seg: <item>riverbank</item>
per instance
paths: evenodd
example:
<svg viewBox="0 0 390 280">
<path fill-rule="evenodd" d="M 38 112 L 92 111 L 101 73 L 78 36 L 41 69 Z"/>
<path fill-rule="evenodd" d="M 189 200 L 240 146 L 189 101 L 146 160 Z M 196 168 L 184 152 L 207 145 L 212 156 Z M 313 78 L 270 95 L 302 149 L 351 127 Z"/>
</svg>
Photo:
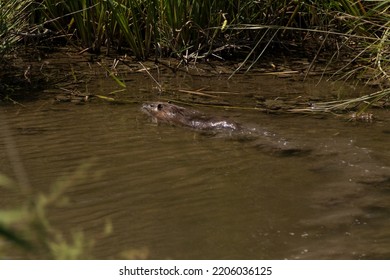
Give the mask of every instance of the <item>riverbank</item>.
<svg viewBox="0 0 390 280">
<path fill-rule="evenodd" d="M 14 70 L 1 72 L 6 74 L 8 88 L 3 88 L 2 99 L 21 104 L 29 100 L 40 98 L 49 98 L 57 102 L 83 103 L 98 99 L 105 102 L 124 103 L 142 102 L 142 96 L 135 96 L 129 92 L 135 75 L 142 75 L 149 86 L 145 86 L 145 90 L 150 90 L 164 100 L 190 105 L 220 107 L 247 110 L 254 110 L 271 113 L 313 113 L 320 114 L 328 112 L 346 114 L 346 118 L 366 120 L 370 113 L 359 112 L 369 103 L 376 108 L 388 108 L 388 91 L 380 89 L 377 83 L 368 84 L 366 78 L 347 80 L 333 74 L 343 65 L 332 64 L 332 68 L 324 62 L 318 62 L 313 66 L 308 58 L 271 55 L 259 62 L 249 71 L 243 70 L 241 61 L 221 61 L 217 59 L 185 64 L 176 59 L 168 58 L 150 59 L 142 62 L 132 57 L 119 53 L 108 55 L 80 52 L 73 48 L 59 47 L 48 52 L 46 48 L 26 48 L 11 58 L 7 68 Z M 324 92 L 321 96 L 315 95 L 280 94 L 276 88 L 271 98 L 264 98 L 261 87 L 256 95 L 251 95 L 241 92 L 215 92 L 212 88 L 202 87 L 173 85 L 169 81 L 174 76 L 185 76 L 204 77 L 216 80 L 224 80 L 228 83 L 245 83 L 245 80 L 263 76 L 270 76 L 276 79 L 285 79 L 295 82 L 299 81 L 312 84 L 335 83 L 339 89 L 334 92 Z M 109 79 L 116 85 L 116 89 L 97 93 L 89 90 L 89 84 L 102 79 Z"/>
<path fill-rule="evenodd" d="M 46 0 L 39 3 L 24 1 L 11 1 L 1 7 L 0 22 L 7 22 L 0 29 L 1 46 L 0 51 L 0 94 L 2 100 L 28 99 L 33 91 L 52 87 L 63 88 L 65 83 L 79 85 L 85 73 L 79 73 L 77 62 L 86 60 L 92 72 L 102 72 L 111 77 L 123 88 L 126 78 L 120 72 L 143 71 L 147 73 L 146 69 L 156 69 L 157 73 L 148 74 L 160 91 L 164 90 L 158 81 L 158 71 L 183 72 L 194 75 L 221 75 L 228 80 L 238 73 L 263 74 L 302 79 L 315 76 L 321 79 L 346 81 L 355 85 L 359 83 L 378 86 L 370 92 L 374 94 L 363 102 L 388 101 L 389 74 L 390 64 L 386 58 L 389 53 L 388 23 L 390 16 L 386 7 L 381 3 L 368 3 L 361 1 L 326 2 L 314 1 L 307 3 L 300 1 L 266 3 L 250 1 L 227 2 L 189 1 L 171 3 L 163 0 L 147 1 L 98 1 L 94 6 L 84 1 L 73 1 L 61 3 Z M 322 102 L 334 101 L 331 95 Z M 63 62 L 70 60 L 69 65 L 64 66 Z"/>
</svg>

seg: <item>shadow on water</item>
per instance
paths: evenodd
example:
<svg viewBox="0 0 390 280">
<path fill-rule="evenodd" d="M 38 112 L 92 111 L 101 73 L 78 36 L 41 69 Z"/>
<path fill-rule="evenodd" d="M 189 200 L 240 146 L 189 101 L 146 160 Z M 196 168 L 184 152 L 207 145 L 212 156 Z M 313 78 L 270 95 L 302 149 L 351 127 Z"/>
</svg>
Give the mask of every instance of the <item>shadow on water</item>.
<svg viewBox="0 0 390 280">
<path fill-rule="evenodd" d="M 69 103 L 53 103 L 49 100 L 39 100 L 23 108 L 16 106 L 4 107 L 15 144 L 22 158 L 34 191 L 38 192 L 47 188 L 58 178 L 70 174 L 75 167 L 92 158 L 96 159 L 93 174 L 88 183 L 83 182 L 68 190 L 72 207 L 58 208 L 52 214 L 52 220 L 62 228 L 82 228 L 90 236 L 98 235 L 102 230 L 102 220 L 111 219 L 114 234 L 96 242 L 94 257 L 105 259 L 118 258 L 123 250 L 143 248 L 148 252 L 147 257 L 153 259 L 328 259 L 390 258 L 390 224 L 387 219 L 390 209 L 388 130 L 390 115 L 382 110 L 380 120 L 369 124 L 356 124 L 333 118 L 323 119 L 292 115 L 269 115 L 256 112 L 223 111 L 219 109 L 203 108 L 209 113 L 227 116 L 242 123 L 254 124 L 258 129 L 274 132 L 304 153 L 296 153 L 292 150 L 285 153 L 267 149 L 267 142 L 254 139 L 237 139 L 233 137 L 202 134 L 188 129 L 166 125 L 156 125 L 140 112 L 140 105 L 114 105 L 95 101 L 80 107 Z M 183 84 L 206 84 L 216 91 L 256 93 L 261 84 L 261 95 L 267 95 L 272 85 L 273 93 L 313 94 L 314 86 L 281 79 L 248 77 L 244 82 L 217 81 L 214 87 L 212 79 L 184 80 Z M 132 88 L 132 95 L 142 95 L 145 100 L 157 99 L 143 90 L 141 82 L 135 82 L 140 87 Z M 0 160 L 1 172 L 12 175 L 8 157 L 2 156 Z M 109 82 L 103 88 L 99 85 L 90 84 L 90 90 L 103 91 L 111 86 Z M 4 144 L 0 142 L 0 153 L 5 156 Z M 3 206 L 7 198 L 1 195 L 0 201 Z"/>
</svg>

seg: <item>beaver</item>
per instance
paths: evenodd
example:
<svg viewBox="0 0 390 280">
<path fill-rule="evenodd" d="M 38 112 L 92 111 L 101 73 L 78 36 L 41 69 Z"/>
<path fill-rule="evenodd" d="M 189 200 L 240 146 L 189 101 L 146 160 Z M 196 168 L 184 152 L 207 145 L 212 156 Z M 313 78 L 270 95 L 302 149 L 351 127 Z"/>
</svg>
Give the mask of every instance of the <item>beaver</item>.
<svg viewBox="0 0 390 280">
<path fill-rule="evenodd" d="M 143 104 L 141 110 L 151 116 L 154 122 L 162 122 L 179 126 L 188 127 L 202 132 L 214 134 L 218 133 L 227 134 L 234 137 L 233 139 L 244 141 L 254 141 L 253 145 L 264 151 L 269 151 L 274 154 L 276 153 L 284 156 L 305 154 L 306 152 L 310 152 L 310 150 L 304 150 L 291 144 L 286 140 L 260 127 L 249 127 L 225 118 L 212 116 L 205 114 L 199 111 L 182 107 L 166 102 L 148 102 Z"/>
<path fill-rule="evenodd" d="M 237 131 L 241 129 L 241 125 L 233 121 L 224 118 L 211 116 L 207 115 L 196 110 L 189 109 L 165 102 L 147 102 L 142 105 L 142 111 L 152 116 L 154 122 L 163 122 L 175 125 L 189 127 L 197 130 L 210 131 L 220 130 L 229 131 Z"/>
</svg>

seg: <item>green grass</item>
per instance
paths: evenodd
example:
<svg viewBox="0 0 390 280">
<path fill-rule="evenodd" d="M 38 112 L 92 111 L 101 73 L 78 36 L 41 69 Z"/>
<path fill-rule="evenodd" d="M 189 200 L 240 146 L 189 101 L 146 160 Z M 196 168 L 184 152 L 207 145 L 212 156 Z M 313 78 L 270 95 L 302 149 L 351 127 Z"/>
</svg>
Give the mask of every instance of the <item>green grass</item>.
<svg viewBox="0 0 390 280">
<path fill-rule="evenodd" d="M 163 55 L 175 55 L 179 57 L 189 49 L 196 49 L 210 42 L 210 33 L 214 34 L 216 30 L 209 30 L 209 27 L 220 26 L 223 22 L 218 2 L 224 1 L 169 1 L 153 0 L 149 1 L 143 0 L 103 0 L 91 2 L 86 0 L 78 1 L 62 1 L 44 0 L 39 13 L 48 26 L 67 35 L 71 42 L 75 41 L 92 52 L 99 52 L 103 46 L 118 49 L 129 48 L 134 56 L 139 59 L 144 59 L 157 52 Z"/>
<path fill-rule="evenodd" d="M 137 59 L 144 59 L 154 55 L 173 56 L 180 58 L 188 58 L 190 54 L 212 55 L 213 49 L 226 45 L 244 44 L 253 49 L 261 38 L 266 46 L 271 40 L 285 43 L 304 44 L 306 33 L 320 33 L 319 36 L 330 35 L 327 47 L 332 46 L 336 51 L 343 43 L 338 36 L 343 35 L 349 39 L 348 43 L 355 41 L 362 49 L 364 44 L 373 46 L 365 52 L 368 56 L 375 52 L 382 52 L 388 45 L 388 33 L 390 17 L 389 7 L 390 1 L 362 1 L 358 0 L 326 1 L 315 0 L 307 1 L 274 1 L 230 0 L 226 1 L 206 0 L 150 0 L 100 0 L 96 1 L 80 0 L 60 1 L 44 0 L 39 7 L 39 16 L 35 16 L 41 24 L 46 22 L 45 26 L 65 34 L 71 43 L 75 43 L 92 52 L 99 52 L 102 47 L 129 50 Z M 275 35 L 271 32 L 264 37 L 265 26 L 271 26 L 283 31 Z M 249 28 L 248 24 L 264 28 L 256 30 Z"/>
<path fill-rule="evenodd" d="M 156 49 L 163 51 L 165 55 L 182 54 L 186 50 L 196 51 L 200 49 L 207 49 L 215 43 L 222 44 L 230 40 L 242 41 L 247 40 L 249 45 L 255 45 L 259 36 L 253 34 L 253 29 L 241 28 L 239 32 L 235 27 L 249 24 L 259 26 L 272 26 L 284 29 L 278 37 L 279 40 L 301 39 L 289 27 L 308 31 L 335 32 L 348 36 L 381 37 L 388 27 L 389 17 L 388 5 L 390 1 L 357 1 L 353 0 L 333 1 L 321 1 L 317 0 L 307 1 L 298 0 L 294 1 L 271 1 L 231 0 L 226 1 L 206 0 L 179 0 L 175 1 L 161 0 L 100 0 L 96 1 L 84 0 L 57 1 L 51 0 L 43 0 L 32 13 L 30 23 L 43 24 L 50 29 L 61 32 L 67 36 L 70 42 L 79 44 L 93 52 L 99 52 L 102 47 L 129 48 L 137 58 L 145 58 L 154 53 Z M 19 19 L 14 24 L 23 26 L 20 7 L 25 10 L 31 1 L 22 1 L 23 5 L 17 5 L 18 1 L 11 1 L 3 10 L 1 22 L 10 22 L 9 18 Z M 10 30 L 13 26 L 7 26 L 2 30 Z"/>
<path fill-rule="evenodd" d="M 14 48 L 16 45 L 22 38 L 19 33 L 24 31 L 28 26 L 28 22 L 30 14 L 30 7 L 33 1 L 29 0 L 12 0 L 8 1 L 0 1 L 0 63 L 2 60 L 4 55 Z"/>
</svg>

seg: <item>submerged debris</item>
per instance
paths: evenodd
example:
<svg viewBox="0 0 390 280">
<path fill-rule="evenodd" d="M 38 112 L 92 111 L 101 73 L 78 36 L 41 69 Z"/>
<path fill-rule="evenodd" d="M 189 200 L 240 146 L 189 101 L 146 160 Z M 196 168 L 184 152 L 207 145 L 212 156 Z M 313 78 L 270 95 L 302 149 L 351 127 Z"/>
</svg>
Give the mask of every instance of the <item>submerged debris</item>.
<svg viewBox="0 0 390 280">
<path fill-rule="evenodd" d="M 88 102 L 93 95 L 85 94 L 81 93 L 77 91 L 69 91 L 69 92 L 56 95 L 54 99 L 55 99 L 56 102 L 71 102 L 77 104 L 82 104 Z"/>
<path fill-rule="evenodd" d="M 351 112 L 353 113 L 349 114 L 349 120 L 351 121 L 355 121 L 372 122 L 374 119 L 374 115 L 372 113 L 366 112 Z"/>
</svg>

